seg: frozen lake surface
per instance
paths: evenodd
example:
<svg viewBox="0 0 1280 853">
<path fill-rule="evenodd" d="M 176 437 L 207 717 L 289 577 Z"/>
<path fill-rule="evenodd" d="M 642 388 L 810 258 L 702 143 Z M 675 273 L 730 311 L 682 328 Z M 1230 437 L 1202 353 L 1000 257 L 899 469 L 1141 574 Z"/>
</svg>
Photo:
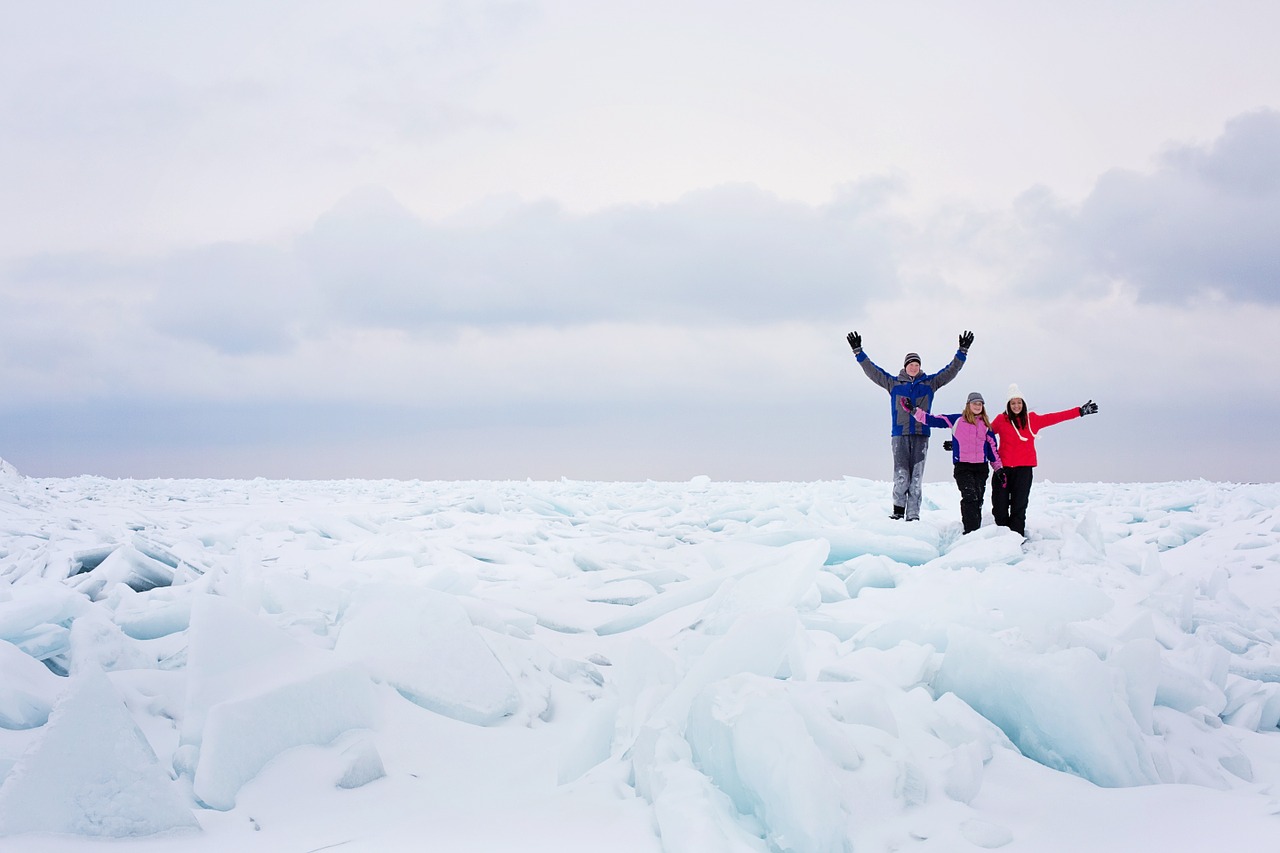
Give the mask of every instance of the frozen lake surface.
<svg viewBox="0 0 1280 853">
<path fill-rule="evenodd" d="M 806 483 L 658 482 L 147 481 L 24 478 L 9 470 L 0 479 L 0 845 L 27 851 L 495 851 L 1082 851 L 1262 849 L 1280 835 L 1280 485 L 1036 483 L 1028 519 L 1028 540 L 993 525 L 961 537 L 955 485 L 927 484 L 921 522 L 890 521 L 887 484 L 855 479 Z"/>
</svg>

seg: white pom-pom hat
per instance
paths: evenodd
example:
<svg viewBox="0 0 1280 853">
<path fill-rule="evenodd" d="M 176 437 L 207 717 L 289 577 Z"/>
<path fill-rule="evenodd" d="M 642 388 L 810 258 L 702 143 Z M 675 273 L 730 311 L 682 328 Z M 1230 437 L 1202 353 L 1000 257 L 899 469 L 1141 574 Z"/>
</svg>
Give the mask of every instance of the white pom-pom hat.
<svg viewBox="0 0 1280 853">
<path fill-rule="evenodd" d="M 1016 398 L 1023 399 L 1025 400 L 1017 384 L 1016 383 L 1009 386 L 1006 401 L 1010 401 Z"/>
</svg>

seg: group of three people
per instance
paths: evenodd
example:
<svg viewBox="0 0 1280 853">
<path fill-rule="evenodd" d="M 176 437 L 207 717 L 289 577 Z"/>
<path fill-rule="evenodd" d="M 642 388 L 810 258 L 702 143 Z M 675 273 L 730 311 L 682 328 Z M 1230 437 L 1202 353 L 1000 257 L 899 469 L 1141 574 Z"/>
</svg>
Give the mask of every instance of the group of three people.
<svg viewBox="0 0 1280 853">
<path fill-rule="evenodd" d="M 961 494 L 961 515 L 965 534 L 980 528 L 988 465 L 993 469 L 992 512 L 996 523 L 1025 536 L 1026 514 L 1037 456 L 1034 439 L 1042 428 L 1099 411 L 1092 399 L 1079 407 L 1043 415 L 1029 411 L 1017 385 L 1010 385 L 1005 410 L 990 420 L 981 393 L 969 393 L 963 413 L 938 416 L 930 414 L 935 392 L 954 379 L 964 365 L 975 335 L 967 330 L 959 336 L 959 347 L 951 362 L 935 374 L 924 374 L 918 353 L 906 353 L 902 370 L 895 376 L 872 362 L 862 349 L 861 335 L 855 331 L 846 338 L 866 376 L 889 392 L 893 419 L 891 442 L 894 466 L 892 518 L 918 521 L 924 468 L 931 426 L 950 429 L 955 479 Z"/>
</svg>

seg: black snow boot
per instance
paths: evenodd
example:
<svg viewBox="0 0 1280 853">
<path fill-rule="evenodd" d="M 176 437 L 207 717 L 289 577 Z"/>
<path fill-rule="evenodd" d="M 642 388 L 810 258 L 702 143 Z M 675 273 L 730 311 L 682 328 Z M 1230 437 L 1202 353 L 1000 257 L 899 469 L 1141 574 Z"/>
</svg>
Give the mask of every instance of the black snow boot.
<svg viewBox="0 0 1280 853">
<path fill-rule="evenodd" d="M 904 518 L 905 512 L 905 507 L 896 505 L 893 508 L 893 513 L 889 517 L 892 519 L 900 520 Z"/>
</svg>

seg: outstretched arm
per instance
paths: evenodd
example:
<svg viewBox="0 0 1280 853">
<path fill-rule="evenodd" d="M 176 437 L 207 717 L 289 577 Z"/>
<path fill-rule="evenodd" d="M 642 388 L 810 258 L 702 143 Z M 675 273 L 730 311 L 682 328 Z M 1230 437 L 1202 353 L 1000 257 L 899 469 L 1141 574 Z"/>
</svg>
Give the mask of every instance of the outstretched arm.
<svg viewBox="0 0 1280 853">
<path fill-rule="evenodd" d="M 858 362 L 869 379 L 886 390 L 891 390 L 897 378 L 873 363 L 862 350 L 860 333 L 853 331 L 845 336 Z"/>
<path fill-rule="evenodd" d="M 901 400 L 902 408 L 910 413 L 915 420 L 930 427 L 951 428 L 958 416 L 935 416 L 916 406 L 904 396 Z"/>
<path fill-rule="evenodd" d="M 1096 413 L 1098 409 L 1097 404 L 1091 400 L 1083 406 L 1078 407 L 1047 414 L 1042 414 L 1031 412 L 1028 416 L 1031 426 L 1034 431 L 1088 414 Z"/>
<path fill-rule="evenodd" d="M 954 379 L 966 361 L 968 350 L 974 339 L 974 333 L 965 330 L 959 337 L 959 347 L 953 360 L 942 370 L 927 378 L 928 385 L 935 391 Z"/>
</svg>

